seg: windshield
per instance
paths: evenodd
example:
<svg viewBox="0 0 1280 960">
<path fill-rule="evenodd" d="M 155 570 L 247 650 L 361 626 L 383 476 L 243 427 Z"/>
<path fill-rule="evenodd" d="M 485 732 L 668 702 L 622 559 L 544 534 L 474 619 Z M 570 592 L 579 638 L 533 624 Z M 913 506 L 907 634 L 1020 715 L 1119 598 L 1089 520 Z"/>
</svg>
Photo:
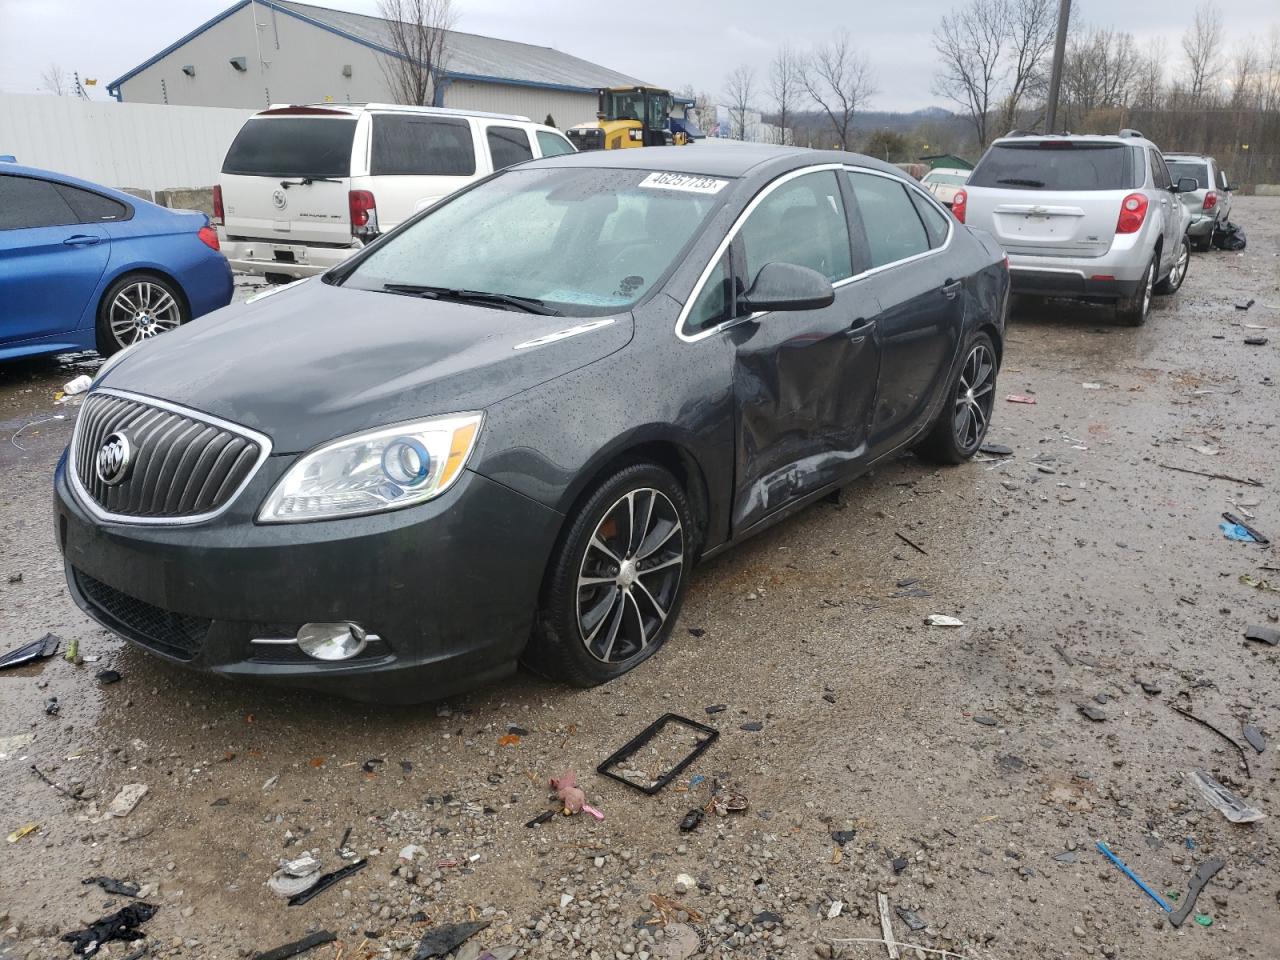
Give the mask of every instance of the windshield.
<svg viewBox="0 0 1280 960">
<path fill-rule="evenodd" d="M 356 119 L 313 117 L 250 118 L 240 130 L 227 153 L 222 170 L 224 174 L 279 177 L 350 177 L 352 147 L 356 124 Z"/>
<path fill-rule="evenodd" d="M 506 172 L 450 199 L 377 247 L 337 282 L 360 289 L 405 292 L 412 287 L 530 298 L 566 315 L 587 316 L 618 312 L 636 304 L 667 271 L 719 201 L 727 180 L 678 174 L 616 169 L 530 167 Z"/>
<path fill-rule="evenodd" d="M 1033 140 L 1027 143 L 1000 143 L 990 147 L 968 180 L 970 186 L 1033 190 L 1108 190 L 1131 189 L 1139 185 L 1135 182 L 1132 150 L 1124 144 L 1053 140 Z"/>
<path fill-rule="evenodd" d="M 1209 185 L 1207 164 L 1193 161 L 1165 160 L 1172 180 L 1175 184 L 1182 178 L 1191 178 L 1196 180 L 1198 189 L 1206 189 Z"/>
</svg>

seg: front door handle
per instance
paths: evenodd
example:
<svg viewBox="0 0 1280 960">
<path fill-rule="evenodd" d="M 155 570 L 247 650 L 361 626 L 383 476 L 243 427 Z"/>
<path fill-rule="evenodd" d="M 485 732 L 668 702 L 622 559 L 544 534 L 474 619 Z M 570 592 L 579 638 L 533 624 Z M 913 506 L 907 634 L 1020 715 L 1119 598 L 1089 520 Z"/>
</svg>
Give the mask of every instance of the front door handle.
<svg viewBox="0 0 1280 960">
<path fill-rule="evenodd" d="M 955 299 L 962 289 L 963 283 L 961 280 L 948 280 L 941 288 L 941 292 L 949 299 Z"/>
<path fill-rule="evenodd" d="M 851 325 L 845 334 L 847 338 L 855 342 L 861 342 L 870 332 L 874 326 L 874 320 L 868 320 L 864 318 L 857 318 Z"/>
<path fill-rule="evenodd" d="M 62 241 L 64 245 L 73 246 L 86 246 L 96 244 L 100 242 L 100 238 L 92 235 L 74 235 Z"/>
</svg>

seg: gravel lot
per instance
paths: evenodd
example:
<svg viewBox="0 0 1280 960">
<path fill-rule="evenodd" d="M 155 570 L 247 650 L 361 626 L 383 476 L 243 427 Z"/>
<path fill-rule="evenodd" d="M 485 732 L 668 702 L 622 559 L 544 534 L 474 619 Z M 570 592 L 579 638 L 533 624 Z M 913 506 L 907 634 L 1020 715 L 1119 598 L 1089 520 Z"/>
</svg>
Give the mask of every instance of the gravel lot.
<svg viewBox="0 0 1280 960">
<path fill-rule="evenodd" d="M 1119 327 L 1107 309 L 1021 303 L 1012 319 L 991 439 L 1014 448 L 1013 457 L 937 471 L 908 455 L 697 571 L 677 630 L 664 652 L 618 682 L 592 691 L 565 690 L 525 674 L 445 705 L 385 710 L 294 692 L 213 682 L 160 663 L 96 628 L 68 600 L 49 516 L 50 471 L 70 435 L 75 410 L 54 395 L 80 369 L 67 360 L 0 366 L 0 649 L 52 632 L 79 645 L 83 666 L 56 659 L 0 674 L 0 739 L 0 780 L 4 834 L 31 822 L 40 828 L 4 846 L 0 877 L 0 958 L 70 957 L 60 936 L 130 902 L 81 881 L 101 874 L 148 886 L 147 956 L 213 959 L 247 956 L 323 928 L 338 939 L 305 955 L 323 960 L 411 956 L 425 932 L 445 924 L 489 920 L 462 955 L 562 957 L 885 957 L 880 918 L 876 895 L 887 894 L 896 939 L 975 960 L 1102 957 L 1276 958 L 1280 942 L 1280 648 L 1243 640 L 1250 624 L 1276 625 L 1280 594 L 1241 583 L 1242 574 L 1280 584 L 1276 549 L 1227 540 L 1217 527 L 1223 510 L 1250 514 L 1254 527 L 1280 536 L 1280 198 L 1239 198 L 1236 212 L 1251 241 L 1247 252 L 1197 254 L 1180 294 L 1158 300 L 1145 328 Z M 594 774 L 595 764 L 668 710 L 718 726 L 721 739 L 672 786 L 651 798 Z M 265 887 L 280 858 L 313 852 L 326 872 L 347 863 L 337 851 L 349 826 L 348 847 L 369 865 L 305 905 L 290 907 Z M 1094 847 L 1101 839 L 1160 895 L 1184 897 L 1195 866 L 1215 856 L 1226 861 L 1181 929 Z M 524 823 L 548 808 L 547 779 L 572 768 L 605 820 L 560 817 L 529 830 Z M 1272 818 L 1235 826 L 1208 805 L 1186 779 L 1200 768 Z M 750 800 L 746 812 L 709 816 L 693 833 L 677 830 L 687 810 L 707 804 L 715 783 Z M 1243 745 L 1242 723 L 1256 725 L 1270 741 L 1261 755 L 1246 745 L 1249 773 L 1229 743 L 1172 709 L 1192 710 Z M 149 787 L 128 817 L 99 819 L 124 784 Z M 1260 487 L 1168 470 L 1162 464 L 1262 481 Z M 145 944 L 114 943 L 97 955 L 124 958 Z M 930 613 L 961 618 L 961 628 L 926 627 Z M 1035 406 L 1004 402 L 1004 394 L 1034 394 Z M 105 668 L 124 676 L 109 686 L 95 678 Z"/>
</svg>

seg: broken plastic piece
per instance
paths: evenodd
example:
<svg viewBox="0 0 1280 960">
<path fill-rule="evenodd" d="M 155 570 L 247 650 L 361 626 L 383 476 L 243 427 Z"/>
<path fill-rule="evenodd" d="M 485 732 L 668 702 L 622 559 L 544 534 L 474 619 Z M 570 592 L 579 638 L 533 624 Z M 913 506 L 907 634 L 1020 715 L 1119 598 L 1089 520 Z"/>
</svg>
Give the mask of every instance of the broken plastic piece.
<svg viewBox="0 0 1280 960">
<path fill-rule="evenodd" d="M 1177 911 L 1171 912 L 1169 920 L 1174 927 L 1180 927 L 1193 908 L 1197 898 L 1208 881 L 1225 866 L 1225 861 L 1219 858 L 1214 858 L 1200 864 L 1191 880 L 1187 896 Z"/>
<path fill-rule="evenodd" d="M 1227 539 L 1239 542 L 1251 543 L 1256 542 L 1255 538 L 1249 534 L 1248 530 L 1242 526 L 1224 521 L 1220 521 L 1219 527 L 1223 534 Z"/>
<path fill-rule="evenodd" d="M 1265 738 L 1260 728 L 1255 725 L 1249 724 L 1245 724 L 1242 728 L 1242 732 L 1245 739 L 1257 754 L 1261 754 L 1265 748 Z"/>
<path fill-rule="evenodd" d="M 255 955 L 254 960 L 287 960 L 322 945 L 334 942 L 338 939 L 335 933 L 328 931 L 318 931 L 300 940 L 289 943 Z"/>
<path fill-rule="evenodd" d="M 1242 528 L 1257 542 L 1267 546 L 1271 541 L 1267 536 L 1251 526 L 1239 517 L 1231 512 L 1223 512 L 1222 517 L 1228 523 Z"/>
<path fill-rule="evenodd" d="M 1280 630 L 1260 625 L 1254 625 L 1247 628 L 1244 635 L 1245 639 L 1264 643 L 1273 646 L 1280 645 Z"/>
<path fill-rule="evenodd" d="M 7 842 L 11 843 L 15 843 L 23 838 L 39 829 L 39 823 L 35 822 L 30 822 L 18 828 L 7 836 Z"/>
<path fill-rule="evenodd" d="M 1236 302 L 1235 305 L 1235 309 L 1243 311 L 1246 311 L 1252 307 L 1256 301 L 1253 297 L 1246 301 Z"/>
<path fill-rule="evenodd" d="M 1197 914 L 1195 917 L 1195 922 L 1204 927 L 1212 926 L 1213 920 L 1211 916 L 1204 914 Z"/>
<path fill-rule="evenodd" d="M 933 614 L 926 617 L 925 621 L 927 625 L 941 627 L 964 627 L 964 621 L 947 615 Z"/>
<path fill-rule="evenodd" d="M 288 906 L 297 906 L 305 904 L 324 891 L 364 868 L 367 864 L 367 860 L 363 858 L 355 862 L 330 873 L 323 875 L 311 888 L 291 897 L 288 902 Z"/>
<path fill-rule="evenodd" d="M 679 824 L 679 830 L 686 833 L 691 832 L 702 822 L 704 815 L 703 810 L 695 808 L 688 811 Z"/>
<path fill-rule="evenodd" d="M 1096 844 L 1097 849 L 1101 852 L 1110 860 L 1145 893 L 1157 903 L 1166 913 L 1171 912 L 1171 907 L 1160 895 L 1143 881 L 1122 861 L 1111 851 L 1103 841 L 1099 840 Z"/>
<path fill-rule="evenodd" d="M 711 727 L 668 712 L 659 718 L 597 767 L 597 773 L 629 786 L 651 796 L 659 792 L 681 773 L 718 739 L 719 731 Z M 611 769 L 628 759 L 654 738 L 667 724 L 678 724 L 703 734 L 697 741 L 693 749 L 673 767 L 656 778 L 650 785 L 646 786 L 629 779 Z"/>
<path fill-rule="evenodd" d="M 1011 394 L 1006 397 L 1006 401 L 1009 402 L 1023 404 L 1037 404 L 1035 396 Z"/>
<path fill-rule="evenodd" d="M 1255 577 L 1249 574 L 1242 574 L 1238 579 L 1241 584 L 1258 589 L 1271 592 L 1280 593 L 1280 587 L 1265 579 Z"/>
<path fill-rule="evenodd" d="M 1268 344 L 1268 338 L 1260 335 L 1252 335 L 1244 338 L 1245 345 L 1264 346 Z"/>
<path fill-rule="evenodd" d="M 993 456 L 1004 457 L 1012 456 L 1014 452 L 1012 448 L 1006 445 L 987 441 L 978 448 L 983 453 Z"/>
<path fill-rule="evenodd" d="M 926 928 L 927 923 L 915 912 L 899 906 L 895 907 L 896 915 L 904 921 L 912 932 L 917 932 Z"/>
<path fill-rule="evenodd" d="M 434 929 L 425 934 L 411 960 L 427 960 L 448 955 L 467 940 L 490 925 L 489 921 L 476 921 L 454 924 Z"/>
<path fill-rule="evenodd" d="M 64 384 L 62 391 L 66 396 L 71 396 L 86 392 L 92 385 L 93 379 L 86 374 L 81 374 Z"/>
<path fill-rule="evenodd" d="M 136 898 L 140 890 L 139 885 L 104 876 L 88 877 L 82 881 L 82 885 L 97 885 L 110 894 Z"/>
<path fill-rule="evenodd" d="M 1230 822 L 1239 824 L 1256 822 L 1265 819 L 1265 814 L 1249 806 L 1201 769 L 1186 774 L 1207 801 Z"/>
<path fill-rule="evenodd" d="M 547 822 L 553 819 L 558 811 L 551 809 L 540 814 L 529 821 L 524 825 L 529 829 Z"/>
<path fill-rule="evenodd" d="M 145 934 L 138 928 L 152 918 L 159 908 L 155 905 L 139 902 L 128 906 L 95 922 L 89 927 L 71 932 L 62 936 L 61 940 L 72 944 L 73 953 L 78 956 L 90 957 L 95 955 L 103 944 L 115 940 L 131 942 L 144 938 Z"/>
<path fill-rule="evenodd" d="M 121 680 L 122 676 L 118 671 L 111 669 L 107 669 L 97 672 L 96 677 L 102 684 L 107 685 L 115 683 Z"/>
<path fill-rule="evenodd" d="M 9 652 L 0 658 L 0 670 L 19 666 L 41 659 L 45 659 L 55 654 L 62 639 L 50 633 L 37 640 Z"/>
</svg>

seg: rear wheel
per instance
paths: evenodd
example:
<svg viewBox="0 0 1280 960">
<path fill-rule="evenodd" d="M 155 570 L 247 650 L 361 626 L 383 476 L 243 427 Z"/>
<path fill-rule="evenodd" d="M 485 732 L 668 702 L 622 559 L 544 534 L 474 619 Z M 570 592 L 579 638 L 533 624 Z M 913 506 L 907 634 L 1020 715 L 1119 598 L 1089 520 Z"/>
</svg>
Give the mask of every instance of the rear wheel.
<svg viewBox="0 0 1280 960">
<path fill-rule="evenodd" d="M 118 279 L 110 285 L 99 304 L 97 320 L 97 351 L 104 356 L 109 356 L 128 346 L 176 328 L 190 319 L 190 313 L 181 294 L 172 283 L 151 274 L 129 274 Z"/>
<path fill-rule="evenodd" d="M 1174 293 L 1179 289 L 1186 277 L 1190 261 L 1190 244 L 1188 239 L 1184 237 L 1180 245 L 1175 262 L 1168 275 L 1154 287 L 1154 293 L 1161 295 L 1169 295 Z"/>
<path fill-rule="evenodd" d="M 1144 324 L 1148 315 L 1154 287 L 1158 261 L 1158 253 L 1151 258 L 1147 270 L 1134 295 L 1120 302 L 1117 306 L 1117 315 L 1120 320 L 1128 325 L 1137 326 Z"/>
<path fill-rule="evenodd" d="M 978 333 L 970 341 L 965 359 L 949 386 L 944 406 L 929 433 L 917 448 L 917 453 L 924 458 L 941 464 L 959 464 L 976 454 L 986 435 L 994 405 L 996 380 L 998 367 L 994 345 L 988 333 Z"/>
<path fill-rule="evenodd" d="M 679 612 L 696 539 L 694 523 L 685 493 L 670 472 L 652 463 L 637 463 L 622 468 L 601 482 L 571 518 L 568 532 L 551 561 L 533 637 L 525 654 L 526 664 L 551 677 L 581 687 L 594 686 L 622 675 L 652 655 L 669 636 Z"/>
</svg>

